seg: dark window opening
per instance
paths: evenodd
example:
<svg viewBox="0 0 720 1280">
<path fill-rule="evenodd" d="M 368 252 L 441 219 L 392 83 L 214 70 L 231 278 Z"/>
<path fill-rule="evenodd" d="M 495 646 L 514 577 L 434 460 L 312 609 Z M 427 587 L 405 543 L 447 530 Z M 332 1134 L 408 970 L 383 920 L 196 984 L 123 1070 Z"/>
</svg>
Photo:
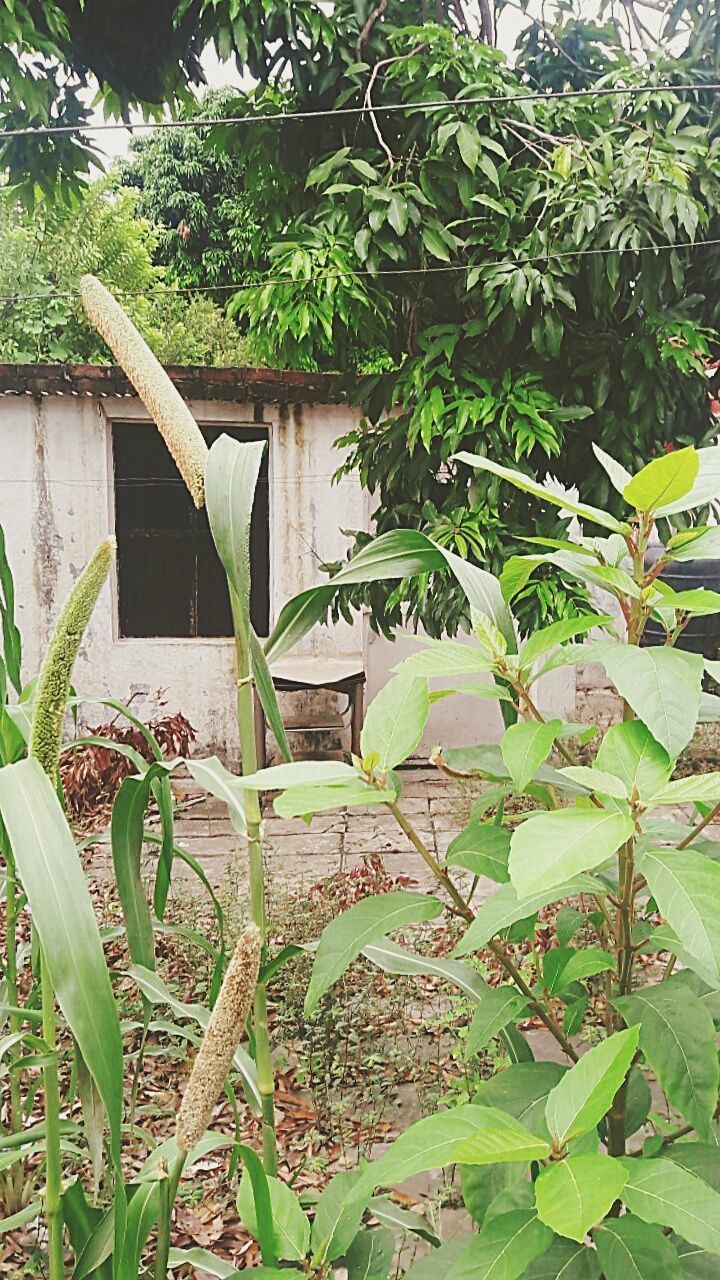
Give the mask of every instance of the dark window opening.
<svg viewBox="0 0 720 1280">
<path fill-rule="evenodd" d="M 227 637 L 233 632 L 226 578 L 212 539 L 206 509 L 197 511 L 164 441 L 151 423 L 116 423 L 112 435 L 115 487 L 116 532 L 118 549 L 119 626 L 122 637 Z M 252 580 L 251 619 L 257 634 L 267 635 L 269 627 L 269 528 L 268 453 L 265 449 L 252 512 L 250 547 Z M 255 427 L 214 426 L 201 428 L 209 446 L 223 433 L 242 441 L 268 440 L 268 431 Z"/>
</svg>

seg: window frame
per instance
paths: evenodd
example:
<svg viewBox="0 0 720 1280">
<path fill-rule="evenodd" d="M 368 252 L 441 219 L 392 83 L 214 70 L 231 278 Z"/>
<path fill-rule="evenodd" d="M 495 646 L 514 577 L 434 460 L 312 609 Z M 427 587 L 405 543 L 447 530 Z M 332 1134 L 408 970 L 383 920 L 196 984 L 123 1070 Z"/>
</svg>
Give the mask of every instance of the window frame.
<svg viewBox="0 0 720 1280">
<path fill-rule="evenodd" d="M 274 463 L 273 437 L 275 424 L 249 406 L 219 400 L 188 405 L 199 426 L 240 433 L 244 427 L 249 432 L 263 431 L 267 437 L 268 490 L 268 628 L 272 629 L 274 615 L 272 538 L 274 525 L 273 481 Z M 105 438 L 107 481 L 107 526 L 117 535 L 116 514 L 115 472 L 113 434 L 125 424 L 132 425 L 143 424 L 150 430 L 158 431 L 155 423 L 139 400 L 134 397 L 119 396 L 112 401 L 103 400 L 99 407 Z M 143 636 L 123 634 L 121 626 L 119 579 L 117 559 L 111 572 L 113 641 L 122 645 L 160 645 L 164 646 L 191 645 L 230 647 L 234 644 L 233 635 L 151 635 Z"/>
</svg>

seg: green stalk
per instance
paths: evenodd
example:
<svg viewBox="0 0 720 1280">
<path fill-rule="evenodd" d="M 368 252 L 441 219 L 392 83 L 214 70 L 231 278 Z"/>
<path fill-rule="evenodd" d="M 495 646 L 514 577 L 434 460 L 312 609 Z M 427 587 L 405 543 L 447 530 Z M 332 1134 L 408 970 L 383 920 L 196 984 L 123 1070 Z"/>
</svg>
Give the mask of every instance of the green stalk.
<svg viewBox="0 0 720 1280">
<path fill-rule="evenodd" d="M 160 1183 L 156 1254 L 154 1272 L 155 1280 L 167 1280 L 172 1216 L 180 1180 L 187 1155 L 182 1151 L 176 1160 L 172 1170 Z"/>
<path fill-rule="evenodd" d="M 43 1069 L 45 1121 L 46 1125 L 45 1146 L 46 1189 L 45 1194 L 45 1212 L 48 1231 L 48 1280 L 64 1280 L 63 1219 L 61 1197 L 60 1099 L 57 1059 L 57 1042 L 54 991 L 44 955 L 41 955 L 41 987 L 43 1022 L 43 1036 L 51 1058 Z"/>
<path fill-rule="evenodd" d="M 266 1173 L 272 1177 L 277 1175 L 277 1151 L 274 1108 L 274 1078 L 270 1048 L 266 988 L 264 983 L 258 983 L 255 994 L 253 1020 L 255 1043 L 255 1057 L 262 1111 L 263 1162 Z M 255 733 L 253 687 L 251 675 L 249 650 L 244 641 L 245 629 L 242 625 L 242 611 L 237 595 L 229 583 L 235 638 L 237 673 L 237 720 L 240 745 L 242 773 L 247 774 L 257 771 L 257 757 Z M 260 932 L 264 952 L 266 938 L 266 911 L 261 826 L 261 812 L 258 792 L 246 791 L 245 798 L 248 845 L 250 893 L 252 919 Z"/>
</svg>

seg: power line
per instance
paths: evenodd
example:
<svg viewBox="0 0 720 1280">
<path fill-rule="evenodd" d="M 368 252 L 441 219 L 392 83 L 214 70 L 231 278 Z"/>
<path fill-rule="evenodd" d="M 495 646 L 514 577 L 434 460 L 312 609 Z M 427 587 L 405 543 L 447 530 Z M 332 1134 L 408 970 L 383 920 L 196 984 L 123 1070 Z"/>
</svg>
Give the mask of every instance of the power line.
<svg viewBox="0 0 720 1280">
<path fill-rule="evenodd" d="M 387 104 L 372 104 L 295 112 L 281 112 L 210 118 L 128 122 L 106 122 L 44 126 L 29 126 L 0 130 L 0 138 L 41 137 L 93 132 L 199 128 L 206 129 L 223 125 L 256 124 L 269 122 L 311 120 L 333 117 L 346 117 L 370 112 L 376 115 L 400 111 L 427 112 L 468 106 L 568 100 L 581 97 L 638 96 L 649 93 L 673 93 L 720 91 L 720 82 L 657 85 L 649 84 L 637 86 L 576 89 L 541 93 L 536 92 L 500 95 L 483 95 L 432 100 L 425 102 L 395 102 Z"/>
<path fill-rule="evenodd" d="M 720 238 L 618 247 L 605 247 L 540 253 L 529 257 L 493 261 L 485 263 L 450 264 L 442 266 L 384 268 L 374 271 L 349 268 L 295 277 L 271 277 L 248 283 L 242 282 L 220 285 L 177 286 L 171 285 L 154 286 L 141 290 L 113 289 L 114 293 L 127 297 L 151 296 L 165 293 L 182 294 L 212 293 L 224 291 L 245 292 L 270 286 L 292 286 L 312 284 L 328 279 L 343 279 L 420 276 L 481 270 L 484 266 L 516 268 L 540 262 L 601 256 L 652 253 L 720 246 Z M 76 298 L 80 296 L 79 290 L 65 290 L 0 295 L 0 304 L 27 301 L 44 301 L 54 298 Z"/>
</svg>

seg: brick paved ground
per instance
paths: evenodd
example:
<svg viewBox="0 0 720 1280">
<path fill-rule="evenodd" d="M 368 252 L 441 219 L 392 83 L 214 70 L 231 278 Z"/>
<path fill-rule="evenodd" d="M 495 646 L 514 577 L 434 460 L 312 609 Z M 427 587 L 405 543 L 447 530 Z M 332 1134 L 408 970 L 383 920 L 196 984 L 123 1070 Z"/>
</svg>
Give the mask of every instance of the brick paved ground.
<svg viewBox="0 0 720 1280">
<path fill-rule="evenodd" d="M 412 875 L 423 888 L 432 886 L 432 878 L 393 816 L 378 806 L 319 814 L 309 826 L 300 819 L 278 819 L 269 801 L 264 810 L 264 846 L 268 873 L 276 887 L 314 883 L 339 870 L 350 870 L 369 854 L 381 854 L 390 875 Z M 176 842 L 199 861 L 212 883 L 217 886 L 236 876 L 242 880 L 242 844 L 233 830 L 224 805 L 214 798 L 201 796 L 180 784 L 180 797 L 175 827 Z M 457 794 L 435 770 L 411 769 L 403 773 L 402 808 L 428 848 L 435 854 L 442 854 L 464 823 Z M 176 865 L 176 874 L 183 871 L 181 865 Z"/>
</svg>

